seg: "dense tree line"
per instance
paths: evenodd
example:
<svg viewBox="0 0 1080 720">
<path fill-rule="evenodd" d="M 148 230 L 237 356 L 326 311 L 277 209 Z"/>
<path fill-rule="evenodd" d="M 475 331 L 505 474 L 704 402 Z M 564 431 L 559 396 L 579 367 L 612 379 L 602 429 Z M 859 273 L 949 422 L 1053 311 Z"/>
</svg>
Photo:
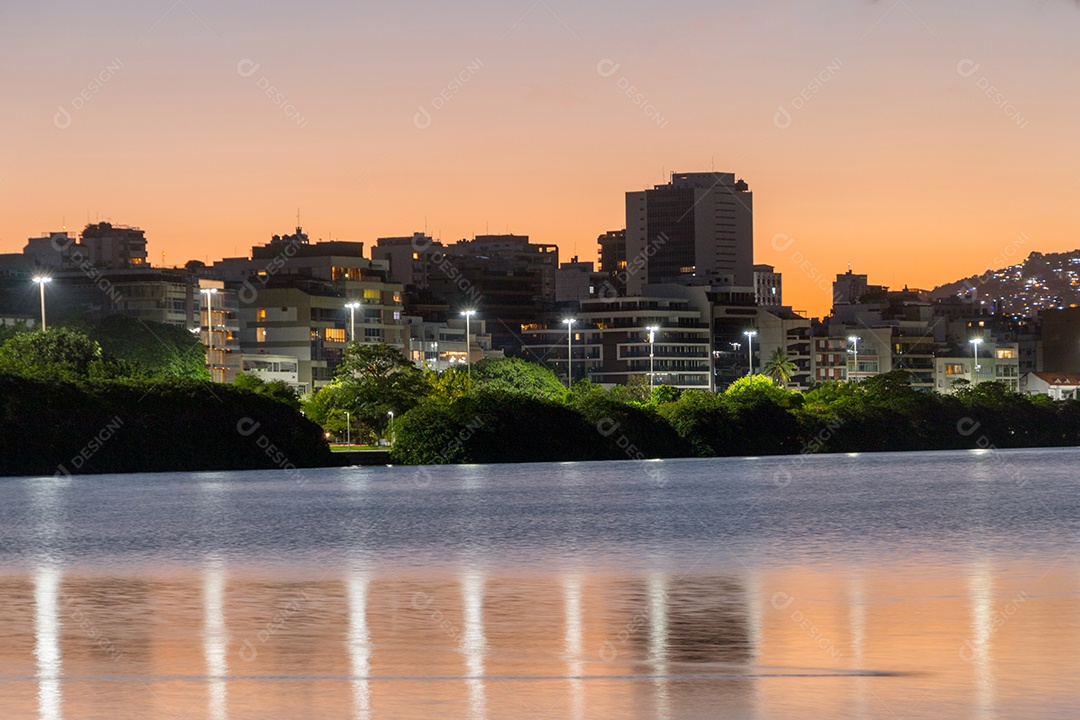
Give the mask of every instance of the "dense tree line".
<svg viewBox="0 0 1080 720">
<path fill-rule="evenodd" d="M 334 464 L 324 435 L 344 439 L 347 423 L 353 438 L 361 442 L 392 441 L 391 461 L 404 464 L 554 461 L 1080 445 L 1080 402 L 1014 394 L 1000 383 L 986 382 L 949 396 L 915 390 L 902 370 L 854 383 L 824 383 L 804 392 L 787 390 L 788 359 L 777 355 L 768 365 L 771 376 L 743 377 L 722 392 L 684 391 L 639 380 L 609 389 L 581 380 L 568 390 L 545 366 L 520 359 L 484 360 L 438 373 L 418 368 L 389 345 L 359 343 L 348 346 L 333 382 L 302 399 L 287 385 L 241 374 L 232 385 L 211 384 L 201 363 L 205 348 L 189 335 L 147 326 L 150 335 L 120 323 L 87 331 L 58 327 L 45 332 L 0 330 L 0 474 L 305 467 Z M 93 337 L 113 338 L 109 351 Z"/>
<path fill-rule="evenodd" d="M 583 380 L 567 391 L 549 369 L 520 360 L 487 360 L 474 364 L 471 379 L 466 368 L 454 368 L 437 376 L 412 369 L 416 383 L 411 394 L 397 397 L 398 418 L 391 458 L 399 464 L 627 459 L 872 451 L 892 451 L 1080 445 L 1080 401 L 1055 402 L 1046 397 L 1015 394 L 1001 383 L 987 382 L 948 396 L 912 389 L 909 375 L 901 370 L 870 378 L 860 384 L 825 382 L 804 393 L 783 388 L 784 358 L 775 358 L 780 380 L 760 375 L 740 379 L 722 392 L 680 391 L 664 385 L 651 389 L 641 381 L 607 390 Z"/>
<path fill-rule="evenodd" d="M 298 398 L 290 388 L 244 376 L 234 385 L 211 384 L 204 365 L 205 349 L 189 332 L 123 320 L 91 328 L 91 334 L 67 327 L 51 327 L 47 332 L 7 329 L 0 345 L 0 475 L 61 475 L 83 473 L 216 470 L 275 468 L 287 470 L 333 464 L 321 427 L 300 415 Z M 94 337 L 111 338 L 109 352 Z"/>
</svg>

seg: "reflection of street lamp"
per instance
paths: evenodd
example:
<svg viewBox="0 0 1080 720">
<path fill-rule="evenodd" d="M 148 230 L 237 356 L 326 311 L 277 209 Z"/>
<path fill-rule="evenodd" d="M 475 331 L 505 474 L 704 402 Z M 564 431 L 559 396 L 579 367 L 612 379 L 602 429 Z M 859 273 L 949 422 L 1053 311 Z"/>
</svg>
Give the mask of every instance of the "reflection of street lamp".
<svg viewBox="0 0 1080 720">
<path fill-rule="evenodd" d="M 650 391 L 652 390 L 654 383 L 654 347 L 655 333 L 659 328 L 655 326 L 649 326 L 644 328 L 649 331 L 649 357 L 650 361 L 649 382 Z"/>
<path fill-rule="evenodd" d="M 466 318 L 466 359 L 468 366 L 469 377 L 471 378 L 471 348 L 470 317 L 476 314 L 476 310 L 472 309 L 462 311 L 461 314 Z"/>
<path fill-rule="evenodd" d="M 205 294 L 207 298 L 207 323 L 208 337 L 207 335 L 208 349 L 207 354 L 209 370 L 211 375 L 211 382 L 214 382 L 214 370 L 212 324 L 212 296 L 217 293 L 217 288 L 202 288 L 199 293 Z"/>
<path fill-rule="evenodd" d="M 354 343 L 356 342 L 355 333 L 355 310 L 360 307 L 360 302 L 352 302 L 345 305 L 350 311 L 350 341 Z"/>
<path fill-rule="evenodd" d="M 50 282 L 51 282 L 52 278 L 48 276 L 36 276 L 32 278 L 34 283 L 38 284 L 40 293 L 41 315 L 41 329 L 44 333 L 46 329 L 45 296 L 45 285 Z"/>
<path fill-rule="evenodd" d="M 753 373 L 752 341 L 757 334 L 757 330 L 748 330 L 743 333 L 748 339 L 748 352 L 749 368 L 748 375 L 752 377 Z"/>
<path fill-rule="evenodd" d="M 851 381 L 857 381 L 858 363 L 858 341 L 861 339 L 857 336 L 849 336 L 848 341 L 853 343 L 854 366 L 854 370 L 851 376 Z"/>
<path fill-rule="evenodd" d="M 972 377 L 973 377 L 973 385 L 978 385 L 978 378 L 979 367 L 978 360 L 978 347 L 983 342 L 983 338 L 974 338 L 968 341 L 973 345 L 974 355 L 974 365 Z"/>
<path fill-rule="evenodd" d="M 568 318 L 561 321 L 568 326 L 568 371 L 567 386 L 569 390 L 571 388 L 572 380 L 572 326 L 576 320 Z"/>
</svg>

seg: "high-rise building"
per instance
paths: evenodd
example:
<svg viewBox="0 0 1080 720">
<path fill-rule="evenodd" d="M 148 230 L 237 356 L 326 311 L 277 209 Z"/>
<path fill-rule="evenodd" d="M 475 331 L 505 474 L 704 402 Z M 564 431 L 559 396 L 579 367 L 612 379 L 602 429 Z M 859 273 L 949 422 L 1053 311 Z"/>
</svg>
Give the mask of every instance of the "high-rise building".
<svg viewBox="0 0 1080 720">
<path fill-rule="evenodd" d="M 602 288 L 598 289 L 598 294 L 602 297 L 621 296 L 626 295 L 627 264 L 626 243 L 626 231 L 623 229 L 604 233 L 598 237 L 600 272 L 605 275 L 605 282 Z"/>
<path fill-rule="evenodd" d="M 782 274 L 775 271 L 774 266 L 756 263 L 753 267 L 754 273 L 754 284 L 757 305 L 765 307 L 779 307 L 783 305 L 782 298 Z"/>
<path fill-rule="evenodd" d="M 627 192 L 626 197 L 626 281 L 628 295 L 639 295 L 643 285 L 651 283 L 703 283 L 732 286 L 751 286 L 753 282 L 753 211 L 752 194 L 747 184 L 732 173 L 673 173 L 668 184 L 656 186 L 650 190 Z"/>
<path fill-rule="evenodd" d="M 253 364 L 255 356 L 288 357 L 296 360 L 296 386 L 305 392 L 330 383 L 345 348 L 354 335 L 357 342 L 383 342 L 399 347 L 404 355 L 406 333 L 403 320 L 402 285 L 387 281 L 387 263 L 363 257 L 363 243 L 337 240 L 312 243 L 299 227 L 294 235 L 274 236 L 268 244 L 252 247 L 251 258 L 226 258 L 199 272 L 202 276 L 225 281 L 225 287 L 235 290 L 239 301 L 239 339 L 245 361 Z"/>
<path fill-rule="evenodd" d="M 107 222 L 87 225 L 81 236 L 81 244 L 89 250 L 91 263 L 98 268 L 118 269 L 148 267 L 146 247 L 147 243 L 144 231 L 138 228 L 119 225 L 115 226 Z"/>
</svg>

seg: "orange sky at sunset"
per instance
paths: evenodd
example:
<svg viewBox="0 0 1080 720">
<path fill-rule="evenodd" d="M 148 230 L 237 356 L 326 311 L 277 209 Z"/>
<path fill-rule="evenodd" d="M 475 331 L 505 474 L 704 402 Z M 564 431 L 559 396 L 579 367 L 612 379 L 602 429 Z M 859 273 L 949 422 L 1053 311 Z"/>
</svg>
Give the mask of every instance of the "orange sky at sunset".
<svg viewBox="0 0 1080 720">
<path fill-rule="evenodd" d="M 639 2 L 574 4 L 566 0 L 440 4 L 422 1 L 369 9 L 336 2 L 215 4 L 205 0 L 138 4 L 111 0 L 89 7 L 64 1 L 0 9 L 5 66 L 0 138 L 0 252 L 19 252 L 29 236 L 102 218 L 146 229 L 153 264 L 166 252 L 168 264 L 240 254 L 295 225 L 297 206 L 309 235 L 365 241 L 426 229 L 444 241 L 507 229 L 560 247 L 561 258 L 595 259 L 597 234 L 624 226 L 624 192 L 663 182 L 665 171 L 731 170 L 748 182 L 755 195 L 755 261 L 774 264 L 784 273 L 785 301 L 816 316 L 828 311 L 831 293 L 815 280 L 851 268 L 884 285 L 928 287 L 982 271 L 1023 233 L 1023 252 L 1075 250 L 1080 198 L 1080 99 L 1075 92 L 1080 8 L 1068 0 L 965 1 L 944 7 L 920 0 L 742 4 L 686 2 L 670 7 Z M 431 126 L 413 122 L 424 107 Z"/>
</svg>

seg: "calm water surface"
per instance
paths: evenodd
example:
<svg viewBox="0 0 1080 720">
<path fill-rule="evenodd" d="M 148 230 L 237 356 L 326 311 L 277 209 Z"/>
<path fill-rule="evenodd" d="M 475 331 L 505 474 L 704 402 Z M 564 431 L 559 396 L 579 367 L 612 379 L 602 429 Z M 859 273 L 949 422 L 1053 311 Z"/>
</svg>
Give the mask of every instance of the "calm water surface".
<svg viewBox="0 0 1080 720">
<path fill-rule="evenodd" d="M 1071 718 L 1080 716 L 1080 476 L 1080 451 L 1072 449 L 433 468 L 364 468 L 311 471 L 0 479 L 0 718 L 95 718 L 572 718 Z"/>
</svg>

